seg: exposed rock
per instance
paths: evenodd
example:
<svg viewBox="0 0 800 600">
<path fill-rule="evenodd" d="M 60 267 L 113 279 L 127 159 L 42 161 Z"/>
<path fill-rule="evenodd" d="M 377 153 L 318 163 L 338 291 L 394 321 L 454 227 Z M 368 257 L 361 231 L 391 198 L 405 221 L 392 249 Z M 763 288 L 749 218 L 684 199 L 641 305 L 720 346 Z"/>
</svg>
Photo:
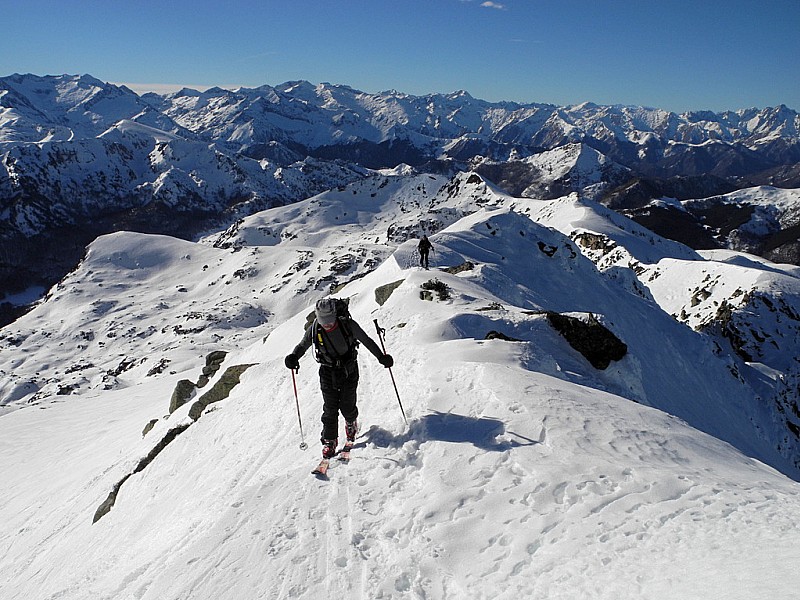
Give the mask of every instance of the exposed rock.
<svg viewBox="0 0 800 600">
<path fill-rule="evenodd" d="M 589 250 L 599 251 L 603 255 L 607 254 L 617 247 L 616 243 L 611 240 L 605 235 L 588 232 L 582 232 L 574 236 L 575 242 L 580 245 L 580 246 Z"/>
<path fill-rule="evenodd" d="M 93 518 L 93 524 L 97 522 L 111 510 L 115 503 L 120 489 L 125 482 L 132 475 L 128 474 L 116 484 L 105 500 L 101 504 L 97 509 Z"/>
<path fill-rule="evenodd" d="M 460 265 L 452 267 L 447 267 L 442 269 L 442 271 L 452 274 L 457 274 L 463 272 L 472 270 L 475 268 L 475 264 L 470 261 L 466 261 Z"/>
<path fill-rule="evenodd" d="M 675 177 L 663 179 L 655 179 L 635 178 L 608 192 L 600 202 L 615 210 L 640 208 L 645 206 L 653 199 L 666 197 L 687 200 L 695 198 L 702 198 L 729 193 L 737 189 L 728 180 L 710 175 L 688 177 Z"/>
<path fill-rule="evenodd" d="M 513 338 L 507 335 L 497 331 L 493 330 L 488 332 L 484 339 L 489 340 L 495 339 L 499 339 L 504 341 L 515 342 L 521 342 L 524 340 Z"/>
<path fill-rule="evenodd" d="M 402 284 L 404 280 L 400 280 L 395 282 L 381 286 L 375 289 L 375 298 L 377 303 L 382 306 L 386 302 L 393 292 L 396 289 Z"/>
<path fill-rule="evenodd" d="M 601 324 L 592 314 L 588 314 L 588 321 L 554 312 L 548 311 L 546 315 L 550 325 L 563 336 L 572 347 L 579 352 L 597 369 L 604 370 L 609 366 L 610 362 L 619 360 L 627 354 L 627 345 Z"/>
<path fill-rule="evenodd" d="M 153 428 L 158 421 L 160 419 L 151 419 L 148 423 L 144 428 L 142 434 L 143 437 L 147 435 Z"/>
<path fill-rule="evenodd" d="M 202 371 L 205 374 L 210 376 L 218 371 L 225 359 L 227 352 L 223 351 L 215 351 L 206 356 L 206 363 Z"/>
<path fill-rule="evenodd" d="M 108 371 L 109 375 L 116 377 L 136 366 L 137 362 L 140 362 L 136 359 L 127 357 L 122 360 L 116 368 Z"/>
<path fill-rule="evenodd" d="M 159 362 L 153 367 L 148 371 L 147 375 L 148 377 L 160 374 L 166 369 L 170 362 L 170 360 L 165 358 L 161 358 Z"/>
<path fill-rule="evenodd" d="M 172 413 L 191 399 L 195 393 L 196 387 L 194 383 L 187 379 L 183 379 L 178 382 L 170 400 L 169 413 Z"/>
<path fill-rule="evenodd" d="M 545 253 L 549 257 L 553 257 L 556 252 L 559 248 L 556 246 L 548 245 L 540 241 L 537 245 L 541 252 Z"/>
<path fill-rule="evenodd" d="M 158 444 L 141 460 L 133 471 L 122 478 L 113 488 L 106 499 L 96 510 L 93 520 L 94 524 L 112 509 L 122 486 L 132 475 L 141 471 L 149 465 L 163 449 L 200 417 L 204 409 L 210 404 L 228 397 L 231 391 L 240 381 L 239 376 L 253 364 L 234 365 L 227 369 L 218 382 L 191 407 L 189 414 L 194 421 L 188 423 L 184 423 L 168 431 Z M 188 391 L 190 395 L 195 389 L 195 385 L 187 380 L 180 380 L 172 397 L 175 402 L 176 394 L 180 399 Z M 226 353 L 221 351 L 210 354 L 207 358 L 207 364 L 217 364 L 225 358 Z M 158 420 L 154 419 L 144 428 L 143 435 L 147 434 Z M 185 403 L 189 396 L 185 396 L 181 404 Z"/>
<path fill-rule="evenodd" d="M 475 309 L 475 310 L 479 312 L 496 311 L 502 311 L 506 308 L 501 304 L 497 302 L 493 302 L 489 304 L 489 305 Z"/>
<path fill-rule="evenodd" d="M 123 484 L 134 474 L 140 472 L 146 468 L 167 445 L 173 441 L 176 437 L 190 426 L 190 423 L 185 423 L 168 431 L 164 438 L 150 451 L 146 457 L 141 460 L 133 471 L 122 478 L 114 487 L 104 502 L 97 509 L 92 522 L 95 523 L 112 509 L 114 505 L 119 492 Z"/>
<path fill-rule="evenodd" d="M 437 279 L 433 279 L 426 282 L 421 285 L 423 291 L 420 292 L 420 299 L 432 301 L 434 297 L 433 293 L 435 292 L 441 302 L 450 298 L 450 289 L 446 284 Z"/>
<path fill-rule="evenodd" d="M 227 354 L 227 351 L 212 351 L 206 358 L 206 363 L 204 367 L 196 385 L 197 388 L 202 388 L 206 386 L 210 380 L 219 369 Z"/>
<path fill-rule="evenodd" d="M 244 364 L 229 367 L 211 389 L 201 396 L 192 406 L 189 412 L 189 416 L 196 421 L 208 405 L 227 398 L 234 387 L 240 383 L 240 375 L 254 364 Z"/>
</svg>

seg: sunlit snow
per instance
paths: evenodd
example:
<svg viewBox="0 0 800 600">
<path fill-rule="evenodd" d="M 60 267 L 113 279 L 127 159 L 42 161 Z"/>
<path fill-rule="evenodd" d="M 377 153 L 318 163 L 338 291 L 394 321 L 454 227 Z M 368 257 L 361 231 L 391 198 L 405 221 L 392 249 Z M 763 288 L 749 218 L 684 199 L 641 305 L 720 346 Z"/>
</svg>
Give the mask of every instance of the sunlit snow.
<svg viewBox="0 0 800 600">
<path fill-rule="evenodd" d="M 455 178 L 379 176 L 287 207 L 268 210 L 197 242 L 122 232 L 95 240 L 83 262 L 30 313 L 2 330 L 0 445 L 0 594 L 3 599 L 225 599 L 286 598 L 564 599 L 790 598 L 800 586 L 800 470 L 775 446 L 780 426 L 767 405 L 753 400 L 764 372 L 671 315 L 685 308 L 689 324 L 706 309 L 690 302 L 695 278 L 717 277 L 712 295 L 734 287 L 777 285 L 795 303 L 800 289 L 796 270 L 730 253 L 702 255 L 658 237 L 601 207 L 572 197 L 547 202 L 506 197 L 473 174 Z M 292 381 L 282 357 L 297 343 L 314 300 L 332 292 L 351 299 L 352 316 L 373 336 L 375 319 L 383 328 L 409 425 L 405 426 L 387 371 L 361 349 L 360 431 L 350 464 L 333 464 L 327 482 L 313 478 L 321 402 L 313 359 L 305 355 L 298 376 L 299 405 L 309 451 L 303 452 Z M 545 311 L 593 316 L 627 344 L 629 354 L 600 372 L 548 324 Z M 188 403 L 169 414 L 170 399 L 179 379 L 198 380 L 209 352 L 227 350 L 222 367 Z M 233 365 L 250 365 L 227 398 L 209 405 L 197 420 L 190 415 L 192 404 Z M 434 246 L 430 271 L 418 268 L 414 237 L 426 230 Z M 186 427 L 140 472 L 133 471 L 170 431 Z M 449 298 L 422 299 L 422 286 L 434 279 L 448 288 Z M 94 524 L 96 510 L 126 476 L 112 508 Z M 603 237 L 608 254 L 581 245 L 581 232 Z M 376 288 L 398 284 L 383 305 L 376 300 Z M 484 339 L 492 329 L 518 341 Z"/>
</svg>

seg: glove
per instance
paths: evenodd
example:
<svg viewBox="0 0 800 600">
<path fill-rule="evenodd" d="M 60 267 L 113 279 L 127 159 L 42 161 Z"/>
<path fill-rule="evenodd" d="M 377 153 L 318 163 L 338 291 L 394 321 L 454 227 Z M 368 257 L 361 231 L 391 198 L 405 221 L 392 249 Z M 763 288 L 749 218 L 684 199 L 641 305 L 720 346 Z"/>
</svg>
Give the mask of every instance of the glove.
<svg viewBox="0 0 800 600">
<path fill-rule="evenodd" d="M 285 357 L 285 366 L 292 370 L 299 370 L 299 359 L 293 352 Z"/>
<path fill-rule="evenodd" d="M 381 365 L 382 365 L 386 368 L 388 368 L 392 367 L 394 363 L 393 358 L 389 355 L 388 354 L 384 354 L 378 359 Z"/>
</svg>

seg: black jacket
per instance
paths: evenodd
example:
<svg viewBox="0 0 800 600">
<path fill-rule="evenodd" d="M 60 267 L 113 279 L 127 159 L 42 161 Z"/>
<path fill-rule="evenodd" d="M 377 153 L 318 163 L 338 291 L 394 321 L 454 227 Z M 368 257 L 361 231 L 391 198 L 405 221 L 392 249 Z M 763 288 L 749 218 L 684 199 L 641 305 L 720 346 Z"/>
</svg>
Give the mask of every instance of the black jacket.
<svg viewBox="0 0 800 600">
<path fill-rule="evenodd" d="M 305 333 L 301 341 L 292 352 L 299 358 L 314 344 L 314 335 L 322 336 L 323 344 L 330 350 L 326 353 L 333 357 L 341 357 L 345 360 L 352 351 L 352 360 L 356 355 L 355 341 L 362 343 L 379 360 L 383 355 L 381 348 L 370 338 L 359 324 L 351 318 L 344 323 L 338 318 L 337 327 L 330 332 L 326 332 L 315 320 Z M 350 337 L 343 331 L 344 326 L 348 328 Z"/>
</svg>

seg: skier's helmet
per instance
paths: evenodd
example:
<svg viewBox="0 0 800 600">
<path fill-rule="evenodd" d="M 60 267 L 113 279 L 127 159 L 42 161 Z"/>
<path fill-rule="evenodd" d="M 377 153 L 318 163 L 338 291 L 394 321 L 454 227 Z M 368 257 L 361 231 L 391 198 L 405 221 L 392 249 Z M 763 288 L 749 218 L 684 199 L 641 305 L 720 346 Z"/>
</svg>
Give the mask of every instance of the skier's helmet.
<svg viewBox="0 0 800 600">
<path fill-rule="evenodd" d="M 315 309 L 315 312 L 318 323 L 324 327 L 331 327 L 335 324 L 337 316 L 336 311 L 336 302 L 334 298 L 324 298 L 317 301 Z"/>
</svg>

